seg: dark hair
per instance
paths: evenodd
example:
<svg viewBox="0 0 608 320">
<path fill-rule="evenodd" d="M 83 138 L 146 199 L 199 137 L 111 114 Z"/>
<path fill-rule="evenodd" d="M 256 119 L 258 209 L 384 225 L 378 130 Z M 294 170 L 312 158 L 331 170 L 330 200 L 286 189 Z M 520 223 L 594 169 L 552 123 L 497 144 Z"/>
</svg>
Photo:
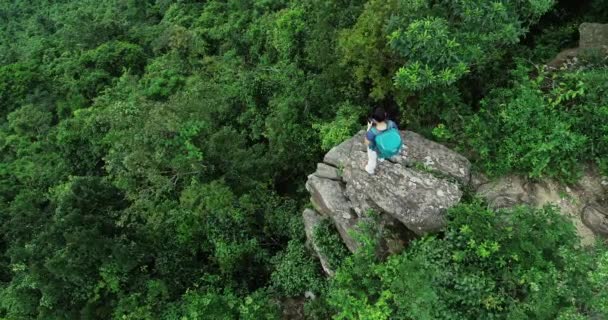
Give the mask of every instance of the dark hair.
<svg viewBox="0 0 608 320">
<path fill-rule="evenodd" d="M 377 122 L 382 122 L 386 120 L 386 112 L 384 108 L 382 107 L 377 107 L 374 111 L 371 118 Z"/>
</svg>

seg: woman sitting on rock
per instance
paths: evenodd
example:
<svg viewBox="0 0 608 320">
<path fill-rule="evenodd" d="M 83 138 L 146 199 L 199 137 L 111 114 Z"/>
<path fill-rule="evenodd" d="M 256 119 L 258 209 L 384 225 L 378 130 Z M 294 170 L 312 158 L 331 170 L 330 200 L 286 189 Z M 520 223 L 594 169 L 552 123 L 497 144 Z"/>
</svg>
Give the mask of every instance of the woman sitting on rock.
<svg viewBox="0 0 608 320">
<path fill-rule="evenodd" d="M 377 107 L 369 120 L 365 139 L 365 143 L 368 147 L 367 151 L 368 157 L 368 162 L 364 169 L 370 174 L 374 174 L 377 164 L 377 159 L 380 158 L 380 161 L 394 156 L 398 154 L 402 145 L 402 140 L 397 125 L 392 121 L 387 119 L 387 114 L 383 107 Z"/>
</svg>

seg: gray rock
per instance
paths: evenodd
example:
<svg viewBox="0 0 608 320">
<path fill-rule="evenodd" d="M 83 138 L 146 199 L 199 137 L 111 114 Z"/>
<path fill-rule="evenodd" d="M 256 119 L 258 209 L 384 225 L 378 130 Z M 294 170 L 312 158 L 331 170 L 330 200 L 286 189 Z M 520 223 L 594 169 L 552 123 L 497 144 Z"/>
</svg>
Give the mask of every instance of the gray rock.
<svg viewBox="0 0 608 320">
<path fill-rule="evenodd" d="M 597 199 L 600 199 L 603 192 L 599 178 L 589 170 L 576 185 L 566 186 L 550 179 L 546 179 L 535 182 L 528 181 L 526 178 L 514 175 L 509 175 L 483 185 L 477 191 L 477 196 L 484 198 L 490 207 L 495 209 L 512 207 L 518 205 L 524 204 L 536 207 L 541 207 L 547 204 L 552 204 L 558 207 L 561 214 L 569 218 L 574 225 L 583 245 L 593 245 L 595 241 L 595 233 L 599 233 L 605 226 L 597 210 L 586 209 L 588 203 L 596 203 Z"/>
<path fill-rule="evenodd" d="M 335 167 L 328 165 L 324 163 L 318 163 L 317 165 L 317 169 L 314 174 L 314 175 L 318 177 L 323 178 L 334 180 L 341 180 L 341 174 L 339 170 Z"/>
<path fill-rule="evenodd" d="M 494 209 L 510 208 L 511 207 L 522 204 L 532 205 L 532 200 L 527 189 L 526 182 L 522 177 L 516 176 L 506 176 L 489 183 L 487 183 L 480 186 L 477 191 L 477 195 L 486 200 L 489 206 Z"/>
<path fill-rule="evenodd" d="M 307 236 L 308 242 L 319 259 L 323 269 L 327 275 L 332 276 L 335 274 L 335 270 L 331 268 L 327 257 L 323 254 L 321 252 L 320 248 L 315 244 L 314 239 L 314 231 L 316 227 L 321 223 L 322 217 L 313 210 L 309 209 L 305 209 L 303 213 L 303 217 L 306 236 Z"/>
<path fill-rule="evenodd" d="M 579 41 L 579 47 L 583 49 L 600 48 L 608 45 L 608 24 L 590 23 L 582 23 L 579 27 L 580 40 Z"/>
<path fill-rule="evenodd" d="M 442 145 L 424 138 L 420 135 L 410 131 L 401 131 L 404 147 L 399 155 L 390 160 L 393 162 L 400 163 L 405 166 L 410 166 L 411 162 L 418 162 L 433 170 L 455 178 L 465 184 L 469 183 L 471 163 L 463 156 Z M 324 160 L 325 163 L 338 168 L 344 167 L 347 160 L 354 152 L 366 152 L 367 147 L 363 144 L 365 131 L 361 131 L 353 137 L 333 148 L 325 155 Z"/>
<path fill-rule="evenodd" d="M 333 220 L 341 237 L 350 251 L 355 252 L 358 246 L 357 242 L 348 234 L 351 230 L 356 229 L 357 217 L 353 210 L 349 201 L 344 195 L 344 190 L 340 182 L 333 180 L 321 178 L 313 175 L 310 175 L 306 184 L 306 188 L 310 192 L 313 205 L 317 211 Z"/>
<path fill-rule="evenodd" d="M 377 216 L 377 226 L 383 237 L 380 244 L 379 254 L 398 252 L 412 239 L 417 235 L 438 231 L 444 226 L 446 209 L 459 202 L 462 192 L 458 183 L 468 183 L 470 179 L 470 164 L 467 159 L 443 146 L 412 132 L 401 132 L 406 146 L 401 154 L 387 161 L 379 162 L 375 175 L 369 175 L 364 169 L 367 159 L 367 148 L 364 143 L 364 130 L 330 150 L 324 157 L 324 163 L 318 164 L 316 172 L 308 177 L 306 186 L 311 195 L 311 201 L 318 212 L 332 220 L 349 250 L 354 252 L 359 244 L 351 237 L 351 232 L 356 232 L 358 223 L 370 218 L 368 213 L 371 209 Z M 409 165 L 415 161 L 422 163 L 432 172 L 419 171 Z"/>
<path fill-rule="evenodd" d="M 361 151 L 365 152 L 367 148 L 364 143 L 365 131 L 360 131 L 356 135 L 337 146 L 331 149 L 325 156 L 323 161 L 328 164 L 337 168 L 341 168 L 344 166 L 344 162 L 350 155 L 354 151 Z"/>
<path fill-rule="evenodd" d="M 438 143 L 429 140 L 416 133 L 409 131 L 404 131 L 402 135 L 405 147 L 399 157 L 396 161 L 405 166 L 409 166 L 408 161 L 413 161 L 421 164 L 430 169 L 455 178 L 463 184 L 468 184 L 470 180 L 470 171 L 471 165 L 468 159 L 461 155 Z"/>
<path fill-rule="evenodd" d="M 582 219 L 585 224 L 595 232 L 603 235 L 608 236 L 608 211 L 601 207 L 594 204 L 592 204 L 585 207 L 582 214 Z"/>
<path fill-rule="evenodd" d="M 410 230 L 419 235 L 430 232 L 437 231 L 443 227 L 445 210 L 459 202 L 462 193 L 457 184 L 444 179 L 438 178 L 429 173 L 419 171 L 386 161 L 379 164 L 375 175 L 370 175 L 362 169 L 368 159 L 365 152 L 353 152 L 344 170 L 343 178 L 346 183 L 346 192 L 355 207 L 367 209 L 375 209 L 390 215 L 401 222 Z"/>
<path fill-rule="evenodd" d="M 316 172 L 308 177 L 306 187 L 311 195 L 311 201 L 318 213 L 330 219 L 335 225 L 343 241 L 352 253 L 360 246 L 352 237 L 352 232 L 357 232 L 359 223 L 370 219 L 369 211 L 374 211 L 376 224 L 382 236 L 378 254 L 398 252 L 412 239 L 423 234 L 437 231 L 444 227 L 446 210 L 459 202 L 463 194 L 462 188 L 472 187 L 480 197 L 485 198 L 492 208 L 507 208 L 522 204 L 539 207 L 551 203 L 559 207 L 560 212 L 572 220 L 585 246 L 595 243 L 595 234 L 606 234 L 608 227 L 606 215 L 607 210 L 601 209 L 608 187 L 608 178 L 603 179 L 596 169 L 587 172 L 577 185 L 567 186 L 548 179 L 534 182 L 512 174 L 490 182 L 483 174 L 472 173 L 470 163 L 466 158 L 442 145 L 431 141 L 413 132 L 401 132 L 405 147 L 399 155 L 386 161 L 379 162 L 374 175 L 369 175 L 364 169 L 367 159 L 363 130 L 350 139 L 330 150 L 324 157 L 324 163 L 318 164 Z M 312 210 L 304 215 L 308 238 L 312 237 L 310 228 L 317 222 Z M 320 256 L 324 270 L 330 274 L 327 264 Z M 587 205 L 591 203 L 600 205 L 593 207 Z M 418 163 L 424 166 L 413 165 Z"/>
<path fill-rule="evenodd" d="M 605 203 L 608 198 L 608 185 L 605 180 L 607 178 L 602 176 L 598 168 L 594 167 L 589 167 L 585 170 L 583 175 L 577 183 L 575 189 L 578 190 L 587 198 L 592 202 Z"/>
</svg>

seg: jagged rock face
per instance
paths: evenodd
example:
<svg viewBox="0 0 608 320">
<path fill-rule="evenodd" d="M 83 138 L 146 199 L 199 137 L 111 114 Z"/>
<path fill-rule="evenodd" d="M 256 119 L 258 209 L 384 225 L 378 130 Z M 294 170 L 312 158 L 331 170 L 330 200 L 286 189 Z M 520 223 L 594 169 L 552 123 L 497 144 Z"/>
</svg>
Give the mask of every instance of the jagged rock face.
<svg viewBox="0 0 608 320">
<path fill-rule="evenodd" d="M 348 248 L 353 252 L 357 249 L 357 242 L 349 236 L 348 232 L 356 226 L 357 218 L 349 200 L 344 194 L 344 188 L 341 182 L 313 175 L 310 176 L 306 185 L 307 189 L 311 194 L 311 200 L 316 210 L 323 215 L 331 218 L 335 224 L 337 229 Z"/>
<path fill-rule="evenodd" d="M 322 267 L 326 274 L 333 276 L 335 272 L 331 267 L 328 258 L 321 252 L 320 248 L 316 245 L 314 241 L 310 241 L 314 238 L 314 231 L 317 226 L 321 223 L 322 217 L 313 210 L 309 209 L 305 209 L 303 213 L 303 217 L 306 236 L 308 240 L 309 244 L 316 253 L 319 258 Z"/>
<path fill-rule="evenodd" d="M 595 170 L 588 169 L 578 183 L 571 186 L 566 186 L 550 179 L 545 179 L 539 182 L 531 182 L 524 178 L 513 175 L 506 176 L 494 181 L 481 185 L 477 191 L 477 195 L 486 199 L 491 208 L 507 208 L 522 204 L 538 207 L 548 204 L 556 205 L 562 213 L 571 219 L 584 245 L 591 245 L 595 242 L 596 234 L 608 235 L 608 212 L 602 208 L 606 208 L 606 187 L 608 183 L 605 178 L 601 178 Z"/>
<path fill-rule="evenodd" d="M 380 228 L 388 231 L 383 243 L 385 251 L 395 251 L 413 236 L 438 231 L 444 226 L 446 209 L 459 202 L 462 195 L 461 184 L 470 182 L 470 163 L 466 158 L 441 145 L 426 139 L 414 132 L 401 132 L 405 146 L 400 154 L 389 161 L 380 162 L 374 176 L 369 174 L 363 169 L 367 161 L 366 147 L 364 143 L 364 131 L 360 133 L 329 151 L 324 158 L 324 163 L 319 164 L 316 172 L 309 176 L 306 186 L 311 195 L 311 201 L 317 212 L 333 221 L 345 244 L 353 253 L 357 248 L 357 243 L 348 232 L 355 229 L 360 219 L 366 219 L 370 210 L 380 215 Z M 304 218 L 310 221 L 312 213 L 308 212 Z"/>
<path fill-rule="evenodd" d="M 588 226 L 590 229 L 598 234 L 608 236 L 608 211 L 604 208 L 601 207 L 596 204 L 588 204 L 583 210 L 582 215 L 582 219 L 586 226 Z"/>
</svg>

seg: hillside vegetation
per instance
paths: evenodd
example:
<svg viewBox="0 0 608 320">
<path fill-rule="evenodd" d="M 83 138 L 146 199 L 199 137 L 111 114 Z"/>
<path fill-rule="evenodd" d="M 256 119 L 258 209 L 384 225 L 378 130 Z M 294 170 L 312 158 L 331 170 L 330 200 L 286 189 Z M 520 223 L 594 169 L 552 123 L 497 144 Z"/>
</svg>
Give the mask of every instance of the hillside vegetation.
<svg viewBox="0 0 608 320">
<path fill-rule="evenodd" d="M 415 240 L 406 251 L 382 261 L 373 255 L 374 225 L 364 226 L 361 251 L 351 255 L 341 246 L 330 226 L 318 233 L 339 272 L 331 280 L 324 276 L 317 260 L 307 251 L 300 213 L 309 203 L 303 182 L 325 152 L 362 128 L 373 106 L 384 106 L 401 126 L 453 147 L 474 161 L 476 168 L 491 177 L 515 172 L 536 179 L 550 177 L 566 182 L 575 181 L 586 164 L 608 173 L 608 58 L 602 49 L 584 53 L 576 67 L 552 72 L 542 67 L 562 49 L 576 47 L 580 22 L 608 23 L 607 1 L 502 0 L 490 1 L 420 0 L 209 0 L 205 1 L 133 0 L 0 0 L 0 319 L 280 319 L 287 298 L 305 302 L 304 313 L 310 319 L 608 319 L 608 254 L 603 245 L 582 249 L 571 224 L 550 208 L 492 212 L 476 199 L 467 199 L 449 212 L 450 221 L 444 233 Z"/>
</svg>

